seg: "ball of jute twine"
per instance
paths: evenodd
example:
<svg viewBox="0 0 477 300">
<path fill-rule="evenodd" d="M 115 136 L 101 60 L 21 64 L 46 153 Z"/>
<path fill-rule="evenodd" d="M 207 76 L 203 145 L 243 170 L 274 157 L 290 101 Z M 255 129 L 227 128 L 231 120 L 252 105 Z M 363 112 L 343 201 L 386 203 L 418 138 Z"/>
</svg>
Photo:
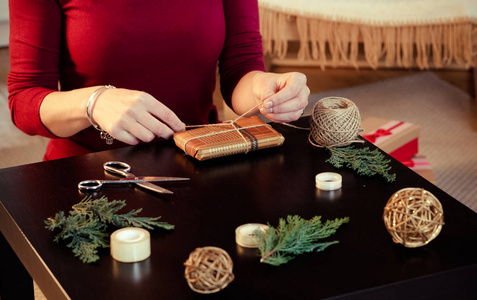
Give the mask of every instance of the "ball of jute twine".
<svg viewBox="0 0 477 300">
<path fill-rule="evenodd" d="M 419 247 L 427 244 L 438 236 L 444 224 L 442 205 L 436 197 L 428 191 L 421 188 L 404 188 L 392 195 L 384 209 L 383 220 L 388 231 L 396 243 L 400 243 L 409 248 Z"/>
<path fill-rule="evenodd" d="M 356 142 L 363 143 L 363 140 L 358 138 L 359 132 L 363 130 L 361 127 L 361 120 L 359 111 L 357 107 L 351 100 L 341 97 L 328 97 L 320 100 L 314 105 L 310 120 L 310 134 L 309 139 L 312 144 L 318 147 L 337 147 L 346 146 Z"/>
<path fill-rule="evenodd" d="M 185 271 L 185 277 L 191 289 L 196 292 L 204 294 L 209 294 L 217 292 L 225 288 L 234 278 L 234 274 L 232 273 L 233 263 L 228 253 L 221 248 L 213 247 L 202 247 L 194 250 L 184 264 L 186 266 Z"/>
</svg>

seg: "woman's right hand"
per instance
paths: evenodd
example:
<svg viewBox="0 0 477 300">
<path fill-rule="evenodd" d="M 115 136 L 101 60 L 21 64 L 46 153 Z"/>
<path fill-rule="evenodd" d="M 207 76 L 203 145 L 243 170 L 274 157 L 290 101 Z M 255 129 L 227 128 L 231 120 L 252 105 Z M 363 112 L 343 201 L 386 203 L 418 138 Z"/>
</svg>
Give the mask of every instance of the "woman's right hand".
<svg viewBox="0 0 477 300">
<path fill-rule="evenodd" d="M 177 117 L 175 113 L 162 103 L 146 92 L 118 88 L 116 89 L 106 89 L 97 98 L 92 111 L 92 120 L 113 137 L 118 140 L 131 145 L 138 144 L 140 141 L 145 142 L 151 142 L 156 136 L 166 139 L 171 138 L 174 133 L 185 130 L 185 124 Z"/>
</svg>

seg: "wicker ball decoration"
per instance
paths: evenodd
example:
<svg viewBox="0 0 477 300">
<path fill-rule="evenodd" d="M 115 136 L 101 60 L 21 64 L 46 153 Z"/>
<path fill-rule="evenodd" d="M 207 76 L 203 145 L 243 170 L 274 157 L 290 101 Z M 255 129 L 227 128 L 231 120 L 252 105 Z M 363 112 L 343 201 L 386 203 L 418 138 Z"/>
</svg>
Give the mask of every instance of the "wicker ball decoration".
<svg viewBox="0 0 477 300">
<path fill-rule="evenodd" d="M 310 142 L 319 147 L 335 147 L 346 146 L 352 143 L 359 142 L 364 142 L 358 138 L 361 127 L 361 119 L 359 111 L 357 107 L 351 100 L 341 97 L 328 97 L 320 100 L 314 106 L 310 121 L 310 126 L 311 130 L 310 137 Z"/>
<path fill-rule="evenodd" d="M 213 247 L 202 247 L 194 250 L 184 264 L 186 266 L 185 271 L 185 277 L 191 289 L 196 292 L 204 294 L 209 294 L 217 292 L 225 288 L 234 278 L 234 274 L 232 273 L 233 263 L 228 253 L 221 248 Z"/>
<path fill-rule="evenodd" d="M 396 192 L 389 200 L 384 209 L 383 220 L 388 231 L 391 235 L 394 242 L 403 244 L 405 247 L 412 248 L 419 247 L 427 244 L 438 236 L 444 224 L 443 217 L 443 209 L 441 204 L 437 198 L 428 191 L 421 188 L 405 188 Z"/>
</svg>

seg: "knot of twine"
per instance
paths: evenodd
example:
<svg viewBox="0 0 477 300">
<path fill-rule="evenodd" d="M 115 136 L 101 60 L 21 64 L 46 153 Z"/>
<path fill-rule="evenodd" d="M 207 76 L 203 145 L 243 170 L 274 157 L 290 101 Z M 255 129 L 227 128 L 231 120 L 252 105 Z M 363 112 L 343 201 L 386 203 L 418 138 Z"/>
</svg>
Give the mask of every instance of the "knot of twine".
<svg viewBox="0 0 477 300">
<path fill-rule="evenodd" d="M 346 146 L 353 143 L 363 143 L 364 141 L 359 138 L 359 132 L 364 130 L 361 127 L 361 120 L 358 108 L 351 100 L 341 97 L 329 97 L 319 100 L 314 106 L 310 121 L 310 127 L 311 131 L 309 136 L 309 140 L 311 144 L 317 147 L 337 147 Z"/>
<path fill-rule="evenodd" d="M 189 138 L 184 144 L 184 152 L 186 152 L 186 145 L 192 140 L 198 139 L 206 137 L 213 136 L 230 132 L 237 132 L 241 137 L 246 145 L 248 142 L 246 138 L 241 131 L 244 130 L 253 128 L 258 127 L 266 126 L 270 126 L 269 124 L 265 124 L 253 125 L 244 127 L 240 127 L 235 123 L 239 120 L 243 118 L 248 114 L 259 107 L 263 103 L 259 103 L 241 115 L 239 115 L 236 119 L 232 120 L 223 121 L 222 123 L 211 124 L 193 125 L 187 125 L 186 128 L 194 128 L 211 127 L 232 126 L 230 130 L 215 131 L 194 137 Z M 249 152 L 248 148 L 245 149 L 245 155 Z"/>
</svg>

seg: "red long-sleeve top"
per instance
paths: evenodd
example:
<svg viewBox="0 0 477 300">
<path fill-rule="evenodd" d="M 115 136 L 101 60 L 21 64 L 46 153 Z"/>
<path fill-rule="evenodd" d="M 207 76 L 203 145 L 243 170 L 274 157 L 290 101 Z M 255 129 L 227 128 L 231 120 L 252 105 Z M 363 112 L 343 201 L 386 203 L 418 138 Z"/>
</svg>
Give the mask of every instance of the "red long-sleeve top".
<svg viewBox="0 0 477 300">
<path fill-rule="evenodd" d="M 222 95 L 229 104 L 233 89 L 242 76 L 253 70 L 264 70 L 261 39 L 259 28 L 257 0 L 176 0 L 172 1 L 156 0 L 131 1 L 127 0 L 10 0 L 10 48 L 11 70 L 8 78 L 9 104 L 14 125 L 30 135 L 40 135 L 52 138 L 48 146 L 45 159 L 52 159 L 125 146 L 117 140 L 110 146 L 106 145 L 94 128 L 90 127 L 67 139 L 56 138 L 42 123 L 39 114 L 39 108 L 45 96 L 61 87 L 63 91 L 92 86 L 109 84 L 118 87 L 145 91 L 173 110 L 185 124 L 202 124 L 217 121 L 212 96 L 215 85 L 217 61 L 219 66 Z"/>
</svg>

